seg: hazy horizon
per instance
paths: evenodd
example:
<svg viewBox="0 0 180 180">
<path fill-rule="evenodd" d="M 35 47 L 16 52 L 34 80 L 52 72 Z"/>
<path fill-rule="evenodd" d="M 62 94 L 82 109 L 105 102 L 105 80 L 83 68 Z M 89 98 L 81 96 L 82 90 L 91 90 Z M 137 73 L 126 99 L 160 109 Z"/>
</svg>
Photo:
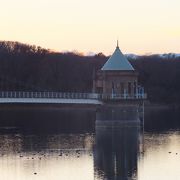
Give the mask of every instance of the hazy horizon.
<svg viewBox="0 0 180 180">
<path fill-rule="evenodd" d="M 39 46 L 57 51 L 76 51 L 86 53 L 92 52 L 96 53 L 101 52 L 107 55 L 111 55 L 116 46 L 116 40 L 119 39 L 119 44 L 120 48 L 124 54 L 130 53 L 139 55 L 148 54 L 179 53 L 180 51 L 180 26 L 179 22 L 180 16 L 179 10 L 180 4 L 180 0 L 150 0 L 152 1 L 144 0 L 114 0 L 110 1 L 102 0 L 96 1 L 78 0 L 74 1 L 70 0 L 38 0 L 40 1 L 30 0 L 25 1 L 21 0 L 7 0 L 1 2 L 0 11 L 1 22 L 0 35 L 0 40 L 18 41 L 23 43 L 39 45 Z"/>
</svg>

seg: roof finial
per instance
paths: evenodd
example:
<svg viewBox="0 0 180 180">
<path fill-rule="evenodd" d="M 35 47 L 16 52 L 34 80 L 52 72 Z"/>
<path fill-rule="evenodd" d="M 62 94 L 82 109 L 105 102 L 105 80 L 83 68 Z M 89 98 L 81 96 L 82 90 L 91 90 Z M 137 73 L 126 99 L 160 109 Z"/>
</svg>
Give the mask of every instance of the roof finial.
<svg viewBox="0 0 180 180">
<path fill-rule="evenodd" d="M 119 41 L 117 39 L 117 48 L 119 48 Z"/>
</svg>

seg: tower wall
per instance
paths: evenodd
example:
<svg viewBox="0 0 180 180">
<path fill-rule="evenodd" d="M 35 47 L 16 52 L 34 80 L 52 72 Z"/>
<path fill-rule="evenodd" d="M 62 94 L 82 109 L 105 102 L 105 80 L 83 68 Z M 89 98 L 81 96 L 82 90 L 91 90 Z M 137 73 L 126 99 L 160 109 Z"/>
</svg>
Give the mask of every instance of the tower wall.
<svg viewBox="0 0 180 180">
<path fill-rule="evenodd" d="M 93 88 L 93 92 L 98 93 L 105 93 L 109 94 L 113 93 L 118 94 L 124 94 L 124 93 L 132 95 L 136 93 L 137 86 L 138 82 L 138 73 L 135 71 L 99 71 L 97 74 L 95 81 L 94 79 Z"/>
</svg>

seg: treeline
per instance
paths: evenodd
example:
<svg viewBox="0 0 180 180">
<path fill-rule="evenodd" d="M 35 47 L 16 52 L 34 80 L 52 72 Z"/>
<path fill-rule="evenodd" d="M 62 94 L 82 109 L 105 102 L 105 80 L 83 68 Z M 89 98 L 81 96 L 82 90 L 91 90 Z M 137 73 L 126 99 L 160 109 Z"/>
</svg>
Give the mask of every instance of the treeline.
<svg viewBox="0 0 180 180">
<path fill-rule="evenodd" d="M 101 68 L 108 58 L 101 53 L 91 56 L 84 56 L 73 53 L 57 53 L 40 47 L 14 42 L 0 41 L 0 90 L 5 91 L 50 91 L 73 92 L 91 92 L 92 88 L 93 73 Z M 142 56 L 137 58 L 136 60 L 130 59 L 131 63 L 139 73 L 139 82 L 144 86 L 150 101 L 161 103 L 180 103 L 180 58 L 162 58 L 156 54 L 151 56 Z"/>
</svg>

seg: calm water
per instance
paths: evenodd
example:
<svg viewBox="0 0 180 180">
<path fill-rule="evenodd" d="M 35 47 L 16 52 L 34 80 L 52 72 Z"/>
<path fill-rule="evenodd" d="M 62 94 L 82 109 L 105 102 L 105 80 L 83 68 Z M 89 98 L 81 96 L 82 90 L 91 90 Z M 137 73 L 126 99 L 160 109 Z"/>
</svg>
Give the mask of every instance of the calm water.
<svg viewBox="0 0 180 180">
<path fill-rule="evenodd" d="M 96 126 L 94 113 L 90 111 L 61 111 L 57 108 L 42 109 L 10 108 L 2 108 L 0 111 L 0 179 L 5 180 L 97 180 L 128 180 L 132 179 L 141 180 L 180 180 L 180 174 L 179 170 L 180 164 L 180 124 L 179 120 L 180 116 L 178 112 L 164 111 L 154 111 L 146 113 L 146 123 L 144 136 L 137 127 L 126 127 L 122 126 L 107 128 Z"/>
</svg>

